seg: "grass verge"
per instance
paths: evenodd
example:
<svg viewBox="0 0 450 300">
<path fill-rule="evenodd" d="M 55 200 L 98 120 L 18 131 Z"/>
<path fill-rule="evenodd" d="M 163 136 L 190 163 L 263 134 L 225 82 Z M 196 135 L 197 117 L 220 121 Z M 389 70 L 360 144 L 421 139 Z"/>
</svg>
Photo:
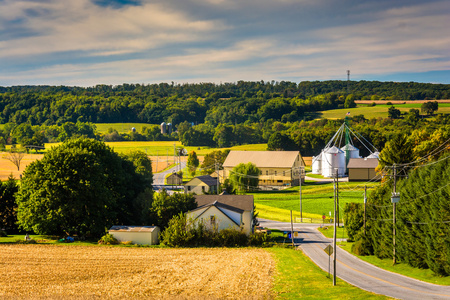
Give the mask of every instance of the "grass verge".
<svg viewBox="0 0 450 300">
<path fill-rule="evenodd" d="M 364 291 L 345 282 L 338 278 L 336 287 L 332 287 L 332 278 L 328 278 L 328 274 L 322 270 L 306 257 L 302 251 L 286 248 L 278 248 L 276 247 L 267 249 L 274 257 L 277 263 L 277 273 L 274 279 L 274 291 L 278 299 L 365 299 L 389 299 L 389 298 Z"/>
<path fill-rule="evenodd" d="M 361 256 L 354 254 L 351 250 L 353 243 L 349 242 L 340 243 L 340 247 L 348 252 L 353 255 L 363 260 L 380 268 L 396 273 L 423 281 L 435 284 L 444 285 L 450 285 L 450 276 L 445 277 L 441 277 L 434 274 L 431 270 L 427 269 L 423 269 L 415 268 L 404 263 L 398 263 L 394 265 L 391 258 L 381 259 L 375 256 Z"/>
</svg>

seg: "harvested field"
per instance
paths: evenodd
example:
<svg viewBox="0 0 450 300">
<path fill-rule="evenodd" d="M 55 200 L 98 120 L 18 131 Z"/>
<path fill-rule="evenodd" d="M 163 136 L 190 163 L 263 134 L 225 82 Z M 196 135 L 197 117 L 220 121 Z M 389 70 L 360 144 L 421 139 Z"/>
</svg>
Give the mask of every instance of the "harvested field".
<svg viewBox="0 0 450 300">
<path fill-rule="evenodd" d="M 144 297 L 159 298 L 246 298 L 271 298 L 272 276 L 275 271 L 275 262 L 269 253 L 262 249 L 175 249 L 80 246 L 48 245 L 0 245 L 1 258 L 0 263 L 0 298 L 65 298 L 69 297 L 84 298 L 140 298 Z"/>
</svg>

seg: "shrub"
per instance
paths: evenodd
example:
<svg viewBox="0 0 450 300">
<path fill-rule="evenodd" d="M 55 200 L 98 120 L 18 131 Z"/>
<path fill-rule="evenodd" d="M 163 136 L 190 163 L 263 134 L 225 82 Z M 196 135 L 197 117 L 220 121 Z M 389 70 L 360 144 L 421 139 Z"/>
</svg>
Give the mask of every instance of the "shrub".
<svg viewBox="0 0 450 300">
<path fill-rule="evenodd" d="M 251 234 L 248 239 L 248 245 L 251 246 L 267 246 L 272 240 L 271 236 L 265 232 L 256 232 L 252 234 Z"/>
<path fill-rule="evenodd" d="M 361 256 L 370 255 L 373 253 L 371 246 L 367 238 L 366 237 L 362 237 L 362 238 L 355 242 L 352 246 L 351 251 L 357 255 Z"/>
<path fill-rule="evenodd" d="M 218 232 L 216 236 L 218 246 L 231 247 L 246 246 L 248 242 L 248 238 L 246 234 L 240 230 L 230 228 L 228 229 L 224 229 Z"/>
<path fill-rule="evenodd" d="M 101 238 L 98 242 L 98 244 L 111 245 L 117 245 L 121 243 L 112 235 L 108 233 L 101 237 Z"/>
<path fill-rule="evenodd" d="M 7 237 L 7 232 L 4 230 L 0 230 L 0 237 Z"/>
</svg>

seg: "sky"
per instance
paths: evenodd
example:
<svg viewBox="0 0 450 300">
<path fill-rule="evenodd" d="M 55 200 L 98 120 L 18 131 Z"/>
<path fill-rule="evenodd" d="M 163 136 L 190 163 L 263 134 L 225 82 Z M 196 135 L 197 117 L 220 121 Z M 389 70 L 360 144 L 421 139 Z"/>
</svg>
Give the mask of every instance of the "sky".
<svg viewBox="0 0 450 300">
<path fill-rule="evenodd" d="M 39 85 L 94 86 L 98 84 L 118 85 L 124 83 L 147 84 L 164 82 L 187 83 L 211 82 L 218 83 L 245 81 L 283 81 L 347 80 L 347 69 L 352 80 L 409 81 L 450 84 L 450 1 L 386 0 L 134 0 L 0 0 L 0 86 Z"/>
</svg>

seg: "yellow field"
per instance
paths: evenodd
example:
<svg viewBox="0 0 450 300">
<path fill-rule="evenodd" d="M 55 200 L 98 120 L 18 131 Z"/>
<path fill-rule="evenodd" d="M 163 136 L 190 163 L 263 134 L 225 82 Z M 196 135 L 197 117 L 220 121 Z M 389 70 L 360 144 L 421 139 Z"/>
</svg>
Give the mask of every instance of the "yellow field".
<svg viewBox="0 0 450 300">
<path fill-rule="evenodd" d="M 272 278 L 276 266 L 271 254 L 262 249 L 173 249 L 76 246 L 52 245 L 0 245 L 1 260 L 0 265 L 0 298 L 65 298 L 69 297 L 84 298 L 140 298 L 144 297 L 159 298 L 169 298 L 178 297 L 182 299 L 189 298 L 271 298 Z"/>
</svg>

